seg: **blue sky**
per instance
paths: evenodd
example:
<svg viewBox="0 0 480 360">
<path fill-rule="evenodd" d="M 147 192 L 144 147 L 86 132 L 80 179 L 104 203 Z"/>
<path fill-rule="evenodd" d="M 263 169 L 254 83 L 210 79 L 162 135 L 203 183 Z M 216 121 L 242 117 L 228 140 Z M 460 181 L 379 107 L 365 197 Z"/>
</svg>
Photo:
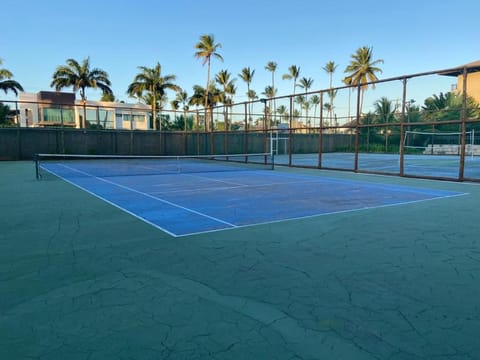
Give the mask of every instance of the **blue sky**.
<svg viewBox="0 0 480 360">
<path fill-rule="evenodd" d="M 276 83 L 279 96 L 292 93 L 292 82 L 280 79 L 291 64 L 301 67 L 301 76 L 314 78 L 313 90 L 328 88 L 328 76 L 322 68 L 329 61 L 335 61 L 338 67 L 334 77 L 334 85 L 340 85 L 351 56 L 359 46 L 373 47 L 374 59 L 384 59 L 382 78 L 454 67 L 480 59 L 480 27 L 478 23 L 480 0 L 439 1 L 407 0 L 400 2 L 376 0 L 355 1 L 351 0 L 322 1 L 318 0 L 244 0 L 240 1 L 194 0 L 157 1 L 153 0 L 122 1 L 104 0 L 62 1 L 56 0 L 2 0 L 2 44 L 0 52 L 4 67 L 11 71 L 27 92 L 50 90 L 51 77 L 57 65 L 63 65 L 68 58 L 83 59 L 89 56 L 93 67 L 101 68 L 109 73 L 114 93 L 118 99 L 133 102 L 125 93 L 140 66 L 152 67 L 160 61 L 163 74 L 177 75 L 177 83 L 191 95 L 193 84 L 205 85 L 207 69 L 194 56 L 194 46 L 201 34 L 213 34 L 222 47 L 219 51 L 225 62 L 213 61 L 212 73 L 227 68 L 237 79 L 237 102 L 245 100 L 246 85 L 237 75 L 244 66 L 256 69 L 252 87 L 259 95 L 271 81 L 271 74 L 264 69 L 268 61 L 277 61 Z M 87 95 L 92 101 L 101 97 L 100 91 L 90 91 Z M 2 92 L 0 99 L 11 99 L 12 95 L 5 96 Z"/>
</svg>

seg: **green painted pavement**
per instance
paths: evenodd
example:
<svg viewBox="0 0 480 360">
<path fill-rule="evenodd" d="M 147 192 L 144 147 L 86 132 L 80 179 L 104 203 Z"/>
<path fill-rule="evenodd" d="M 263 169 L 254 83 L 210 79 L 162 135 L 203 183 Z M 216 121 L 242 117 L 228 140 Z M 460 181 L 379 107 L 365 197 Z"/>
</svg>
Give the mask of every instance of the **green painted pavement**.
<svg viewBox="0 0 480 360">
<path fill-rule="evenodd" d="M 180 238 L 175 238 L 62 181 L 53 179 L 35 180 L 32 162 L 2 162 L 0 168 L 0 359 L 396 359 L 480 359 L 480 305 L 480 278 L 479 213 L 480 187 L 474 184 L 441 182 L 329 172 L 303 171 L 324 176 L 467 192 L 468 195 L 382 208 L 330 215 Z"/>
</svg>

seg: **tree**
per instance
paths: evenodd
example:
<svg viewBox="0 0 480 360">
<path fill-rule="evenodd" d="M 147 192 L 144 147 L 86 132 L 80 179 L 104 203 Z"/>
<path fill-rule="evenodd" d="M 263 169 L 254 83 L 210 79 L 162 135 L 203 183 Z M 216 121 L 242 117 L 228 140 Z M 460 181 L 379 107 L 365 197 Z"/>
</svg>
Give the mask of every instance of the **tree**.
<svg viewBox="0 0 480 360">
<path fill-rule="evenodd" d="M 109 79 L 108 73 L 101 69 L 97 68 L 90 69 L 90 58 L 88 57 L 80 63 L 73 59 L 66 59 L 66 65 L 59 65 L 53 75 L 53 78 L 50 86 L 55 88 L 56 92 L 64 88 L 69 87 L 73 87 L 73 91 L 75 92 L 79 90 L 82 101 L 86 101 L 86 88 L 101 89 L 104 94 L 112 93 L 110 80 Z"/>
<path fill-rule="evenodd" d="M 387 125 L 396 121 L 395 114 L 398 108 L 392 104 L 394 103 L 386 97 L 382 97 L 374 103 L 375 123 L 378 124 Z M 388 138 L 392 131 L 388 126 L 385 126 L 380 129 L 380 133 L 384 134 L 386 143 L 385 148 L 386 152 L 388 149 Z M 367 127 L 367 149 L 368 149 L 370 138 L 370 127 Z"/>
<path fill-rule="evenodd" d="M 101 99 L 100 97 L 100 101 L 107 102 L 115 102 L 115 97 L 113 93 L 103 93 Z"/>
<path fill-rule="evenodd" d="M 333 75 L 338 65 L 336 65 L 334 61 L 330 61 L 326 63 L 326 64 L 322 69 L 327 72 L 328 75 L 329 73 L 329 88 L 332 89 L 333 87 Z"/>
<path fill-rule="evenodd" d="M 270 61 L 266 64 L 265 69 L 270 72 L 271 72 L 272 76 L 271 88 L 275 91 L 275 95 L 276 94 L 275 83 L 275 72 L 277 68 L 277 63 L 273 61 Z M 276 101 L 274 97 L 273 102 L 273 109 L 275 110 L 276 108 Z M 276 121 L 275 117 L 274 119 L 274 123 Z M 274 118 L 275 116 L 275 111 L 274 112 Z"/>
<path fill-rule="evenodd" d="M 10 71 L 6 69 L 0 68 L 0 90 L 3 90 L 6 95 L 8 91 L 11 91 L 15 93 L 15 95 L 18 95 L 18 91 L 24 91 L 23 87 L 17 81 L 13 80 L 12 81 L 13 75 Z M 0 66 L 1 64 L 2 66 L 3 62 L 0 58 Z"/>
<path fill-rule="evenodd" d="M 265 95 L 267 98 L 272 99 L 276 94 L 276 89 L 275 89 L 271 86 L 266 86 L 264 92 L 262 92 L 262 95 Z"/>
<path fill-rule="evenodd" d="M 215 87 L 215 83 L 211 81 L 208 92 L 205 89 L 205 88 L 199 85 L 194 85 L 193 88 L 194 93 L 190 98 L 189 105 L 197 106 L 201 106 L 201 105 L 205 106 L 206 101 L 206 110 L 213 108 L 221 99 L 221 91 Z M 205 118 L 205 130 L 207 129 L 208 123 L 208 118 Z M 211 128 L 213 132 L 213 122 Z M 204 114 L 207 115 L 207 110 Z M 209 114 L 212 114 L 211 110 Z M 209 94 L 207 98 L 207 93 Z M 213 115 L 212 117 L 212 122 L 213 120 Z"/>
<path fill-rule="evenodd" d="M 307 98 L 303 95 L 297 95 L 294 100 L 294 102 L 298 104 L 300 107 L 300 116 L 302 116 L 303 112 L 303 104 L 305 103 L 306 99 Z"/>
<path fill-rule="evenodd" d="M 4 104 L 0 102 L 0 127 L 14 126 L 13 125 L 13 124 L 9 119 L 10 110 L 9 106 Z"/>
<path fill-rule="evenodd" d="M 314 106 L 314 112 L 313 119 L 314 117 L 313 125 L 315 128 L 315 121 L 317 109 L 320 103 L 320 98 L 319 96 L 315 94 L 316 95 L 312 95 L 310 99 L 310 103 Z"/>
<path fill-rule="evenodd" d="M 254 69 L 250 69 L 250 67 L 244 67 L 239 75 L 239 76 L 247 85 L 247 96 L 250 91 L 250 85 L 253 80 L 254 74 L 255 74 L 255 70 Z"/>
<path fill-rule="evenodd" d="M 283 75 L 282 74 L 282 79 L 287 80 L 293 80 L 293 97 L 295 97 L 295 93 L 297 85 L 297 80 L 300 75 L 300 67 L 298 67 L 295 65 L 291 65 L 288 69 L 288 73 Z M 294 113 L 294 109 L 292 109 L 293 111 Z"/>
<path fill-rule="evenodd" d="M 85 105 L 86 99 L 86 89 L 89 88 L 97 89 L 98 88 L 102 90 L 103 94 L 107 94 L 112 93 L 110 80 L 107 72 L 98 68 L 90 69 L 90 58 L 88 57 L 80 63 L 74 59 L 66 59 L 66 65 L 59 65 L 52 76 L 52 79 L 50 86 L 55 88 L 56 92 L 67 87 L 72 87 L 74 92 L 79 90 L 82 101 Z M 84 105 L 83 123 L 82 127 L 86 127 L 86 109 Z"/>
<path fill-rule="evenodd" d="M 234 84 L 235 80 L 231 78 L 231 74 L 226 70 L 221 70 L 215 77 L 215 81 L 222 86 L 223 90 L 220 97 L 221 102 L 224 104 L 224 109 L 225 129 L 228 130 L 228 106 L 232 104 L 233 100 L 230 95 L 234 96 L 235 88 Z M 233 95 L 232 93 L 233 90 Z"/>
<path fill-rule="evenodd" d="M 382 97 L 374 103 L 374 111 L 377 116 L 376 121 L 377 124 L 387 124 L 396 121 L 395 114 L 397 107 L 393 105 L 393 102 L 386 97 Z"/>
<path fill-rule="evenodd" d="M 187 113 L 189 109 L 188 102 L 189 100 L 188 95 L 186 91 L 181 91 L 177 92 L 175 101 L 176 101 L 178 105 L 182 104 L 184 125 L 183 129 L 186 133 L 188 125 L 187 120 Z"/>
<path fill-rule="evenodd" d="M 424 100 L 424 104 L 422 107 L 422 121 L 440 121 L 457 120 L 461 119 L 461 114 L 463 106 L 463 97 L 461 93 L 456 93 L 448 92 L 433 95 Z M 466 112 L 465 116 L 468 118 L 478 118 L 480 114 L 480 107 L 471 96 L 467 96 L 466 103 Z M 441 131 L 452 131 L 450 132 L 460 131 L 460 126 L 457 124 L 452 124 L 448 125 L 442 125 Z M 430 131 L 435 131 L 435 125 L 433 125 Z M 406 115 L 412 116 L 411 111 Z"/>
<path fill-rule="evenodd" d="M 323 110 L 324 110 L 328 113 L 326 114 L 331 114 L 332 110 L 331 104 L 328 102 L 324 102 L 323 105 Z M 333 123 L 332 119 L 329 119 L 331 120 L 327 122 L 327 126 L 332 126 L 337 125 Z"/>
<path fill-rule="evenodd" d="M 350 77 L 345 77 L 342 81 L 344 84 L 348 86 L 349 93 L 348 98 L 348 105 L 347 122 L 349 122 L 350 121 L 351 113 L 350 114 L 351 108 L 351 104 L 352 82 L 352 78 Z"/>
<path fill-rule="evenodd" d="M 196 51 L 194 56 L 198 59 L 203 59 L 202 62 L 203 65 L 207 64 L 207 75 L 206 90 L 204 102 L 205 112 L 205 119 L 207 119 L 207 112 L 209 97 L 210 78 L 211 58 L 212 56 L 222 61 L 223 63 L 223 58 L 217 51 L 223 46 L 219 43 L 215 43 L 214 35 L 210 34 L 211 35 L 202 35 L 199 42 L 195 46 Z M 206 120 L 206 131 L 208 131 L 208 123 Z"/>
<path fill-rule="evenodd" d="M 139 66 L 138 69 L 142 71 L 136 75 L 133 81 L 128 87 L 127 92 L 131 97 L 142 97 L 145 101 L 145 102 L 151 106 L 154 129 L 162 131 L 162 123 L 161 118 L 157 128 L 157 113 L 158 101 L 161 101 L 166 95 L 166 90 L 180 91 L 180 87 L 174 83 L 176 76 L 171 74 L 162 76 L 162 68 L 159 62 L 152 69 L 144 66 Z M 160 103 L 160 109 L 163 107 Z"/>
<path fill-rule="evenodd" d="M 227 100 L 228 100 L 226 104 L 226 105 L 230 107 L 232 113 L 232 110 L 234 102 L 234 96 L 236 93 L 237 89 L 235 85 L 233 80 L 227 84 L 227 85 L 225 89 L 225 94 L 230 95 Z M 232 125 L 231 123 L 228 124 Z"/>
<path fill-rule="evenodd" d="M 249 101 L 256 99 L 256 92 L 250 89 L 250 85 L 253 80 L 254 74 L 255 74 L 255 70 L 254 69 L 250 69 L 250 67 L 244 67 L 239 75 L 239 76 L 247 85 L 247 90 L 246 94 Z M 246 116 L 250 119 L 248 120 L 251 121 L 252 104 L 250 102 L 248 112 L 250 113 Z"/>
<path fill-rule="evenodd" d="M 267 109 L 267 113 L 269 113 L 272 108 L 271 105 L 271 99 L 273 99 L 276 95 L 276 89 L 271 86 L 266 86 L 264 92 L 261 94 L 265 96 L 269 99 L 270 104 Z M 269 127 L 272 125 L 270 124 L 266 124 L 268 123 L 268 119 L 265 119 L 266 123 L 264 124 Z M 270 121 L 271 123 L 271 118 Z"/>
<path fill-rule="evenodd" d="M 336 65 L 334 61 L 330 61 L 326 63 L 326 64 L 322 69 L 327 72 L 328 75 L 329 73 L 329 89 L 328 93 L 330 100 L 331 109 L 330 114 L 330 119 L 331 121 L 333 117 L 334 107 L 334 100 L 336 93 L 337 92 L 333 90 L 333 75 L 338 65 Z"/>
<path fill-rule="evenodd" d="M 302 77 L 304 78 L 301 78 L 298 85 L 297 86 L 305 90 L 305 93 L 303 101 L 301 105 L 306 111 L 306 124 L 309 125 L 310 123 L 308 116 L 309 105 L 308 95 L 307 97 L 308 90 L 312 87 L 314 80 L 311 78 Z"/>
<path fill-rule="evenodd" d="M 293 96 L 295 96 L 295 90 L 297 86 L 297 80 L 300 75 L 300 67 L 298 67 L 295 65 L 291 65 L 288 69 L 288 73 L 283 75 L 282 74 L 282 79 L 287 80 L 293 80 Z"/>
<path fill-rule="evenodd" d="M 344 72 L 348 74 L 344 81 L 346 83 L 355 86 L 360 86 L 361 91 L 360 110 L 360 114 L 362 111 L 364 94 L 368 87 L 368 82 L 372 82 L 378 80 L 376 73 L 380 73 L 383 71 L 375 65 L 383 63 L 383 59 L 373 60 L 373 48 L 371 47 L 364 46 L 357 49 L 356 53 L 351 55 L 351 60 Z M 374 84 L 372 84 L 372 89 L 374 89 Z"/>
<path fill-rule="evenodd" d="M 299 83 L 297 86 L 305 90 L 305 95 L 312 86 L 314 81 L 312 78 L 310 78 L 302 77 L 304 78 L 300 79 Z"/>
<path fill-rule="evenodd" d="M 252 89 L 250 89 L 247 94 L 248 99 L 251 101 L 258 99 L 258 97 L 256 91 Z"/>
<path fill-rule="evenodd" d="M 282 119 L 286 121 L 284 122 L 288 122 L 288 120 L 289 116 L 287 108 L 285 105 L 281 105 L 277 108 L 276 112 L 280 115 L 280 122 L 282 122 Z"/>
</svg>

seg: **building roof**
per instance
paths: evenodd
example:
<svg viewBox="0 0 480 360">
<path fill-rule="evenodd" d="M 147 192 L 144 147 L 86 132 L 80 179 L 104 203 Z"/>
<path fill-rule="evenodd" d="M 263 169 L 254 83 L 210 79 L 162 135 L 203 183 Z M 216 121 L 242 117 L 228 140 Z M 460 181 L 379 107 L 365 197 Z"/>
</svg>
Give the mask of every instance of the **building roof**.
<svg viewBox="0 0 480 360">
<path fill-rule="evenodd" d="M 480 71 L 480 60 L 469 63 L 459 66 L 459 67 L 452 70 L 448 70 L 444 72 L 441 73 L 441 75 L 451 76 L 455 76 L 455 77 L 460 75 L 463 74 L 464 68 L 467 68 L 467 72 L 469 73 L 478 72 Z"/>
</svg>

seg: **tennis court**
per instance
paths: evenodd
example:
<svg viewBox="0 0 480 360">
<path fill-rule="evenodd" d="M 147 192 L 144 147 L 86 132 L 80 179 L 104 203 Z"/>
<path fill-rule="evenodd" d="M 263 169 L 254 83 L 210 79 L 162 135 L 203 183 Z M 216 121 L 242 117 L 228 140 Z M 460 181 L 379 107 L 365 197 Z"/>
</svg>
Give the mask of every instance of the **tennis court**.
<svg viewBox="0 0 480 360">
<path fill-rule="evenodd" d="M 32 161 L 0 162 L 0 187 L 2 195 L 0 226 L 0 358 L 5 359 L 374 359 L 479 359 L 480 310 L 479 306 L 480 248 L 478 237 L 478 208 L 480 189 L 477 184 L 434 181 L 275 166 L 275 170 L 260 168 L 222 168 L 218 172 L 200 168 L 180 172 L 177 165 L 160 175 L 150 163 L 143 174 L 128 175 L 130 164 L 105 173 L 106 166 L 79 161 L 42 163 L 41 179 L 37 181 Z"/>
<path fill-rule="evenodd" d="M 322 177 L 271 171 L 273 166 L 262 166 L 261 158 L 269 155 L 249 156 L 250 163 L 237 161 L 248 157 L 235 155 L 227 161 L 217 159 L 208 161 L 208 157 L 137 157 L 107 158 L 92 156 L 84 158 L 60 156 L 40 164 L 41 169 L 53 174 L 174 236 L 186 235 L 301 218 L 377 207 L 397 205 L 452 196 L 464 195 L 463 193 L 380 184 L 372 184 L 358 181 L 339 179 L 326 179 Z M 257 160 L 251 169 L 252 160 Z M 334 187 L 336 195 L 331 195 Z"/>
<path fill-rule="evenodd" d="M 458 178 L 460 162 L 460 157 L 453 155 L 424 155 L 408 154 L 404 156 L 404 174 L 407 175 L 423 177 L 434 177 L 449 178 L 453 180 Z M 360 171 L 365 171 L 392 174 L 399 174 L 400 168 L 400 155 L 397 153 L 358 153 L 358 167 Z M 355 162 L 355 153 L 335 152 L 333 153 L 323 153 L 321 159 L 323 168 L 353 170 Z M 318 167 L 319 157 L 318 153 L 310 153 L 306 154 L 292 154 L 292 164 L 296 166 L 314 167 Z M 465 178 L 480 179 L 480 157 L 465 156 Z M 274 156 L 277 164 L 288 165 L 290 160 L 289 156 L 284 154 Z"/>
</svg>

